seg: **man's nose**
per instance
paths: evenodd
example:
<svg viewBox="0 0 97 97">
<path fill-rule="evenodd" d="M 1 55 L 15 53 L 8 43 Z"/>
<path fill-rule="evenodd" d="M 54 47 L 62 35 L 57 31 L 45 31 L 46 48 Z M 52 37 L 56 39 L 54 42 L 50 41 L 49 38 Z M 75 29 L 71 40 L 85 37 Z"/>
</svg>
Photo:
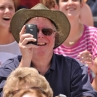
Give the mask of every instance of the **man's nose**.
<svg viewBox="0 0 97 97">
<path fill-rule="evenodd" d="M 40 29 L 38 33 L 38 38 L 43 38 L 44 36 L 44 35 Z"/>
<path fill-rule="evenodd" d="M 67 1 L 69 4 L 73 2 L 72 0 L 69 0 Z"/>
</svg>

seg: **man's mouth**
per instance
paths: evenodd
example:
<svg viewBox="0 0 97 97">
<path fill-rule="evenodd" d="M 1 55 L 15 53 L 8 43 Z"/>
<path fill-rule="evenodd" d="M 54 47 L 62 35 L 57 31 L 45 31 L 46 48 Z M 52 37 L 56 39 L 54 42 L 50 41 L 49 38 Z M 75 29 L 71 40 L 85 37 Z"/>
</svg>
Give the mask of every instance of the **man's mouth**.
<svg viewBox="0 0 97 97">
<path fill-rule="evenodd" d="M 38 46 L 44 46 L 48 43 L 37 43 Z"/>
</svg>

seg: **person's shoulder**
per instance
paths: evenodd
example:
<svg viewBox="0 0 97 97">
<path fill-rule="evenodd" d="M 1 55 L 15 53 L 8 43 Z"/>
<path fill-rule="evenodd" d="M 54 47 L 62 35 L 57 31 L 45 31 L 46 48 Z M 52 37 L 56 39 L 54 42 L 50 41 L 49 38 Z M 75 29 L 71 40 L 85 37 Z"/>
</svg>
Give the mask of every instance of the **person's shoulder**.
<svg viewBox="0 0 97 97">
<path fill-rule="evenodd" d="M 86 33 L 87 32 L 97 32 L 97 28 L 93 26 L 90 26 L 84 25 Z"/>
<path fill-rule="evenodd" d="M 68 60 L 73 61 L 77 61 L 77 60 L 71 57 L 62 55 L 63 54 L 55 54 L 53 55 L 57 58 L 55 59 L 61 59 L 62 60 L 63 58 L 64 61 Z"/>
<path fill-rule="evenodd" d="M 88 29 L 97 29 L 97 28 L 93 26 L 89 26 L 84 24 L 84 28 L 85 27 Z"/>
<path fill-rule="evenodd" d="M 81 72 L 86 71 L 86 68 L 84 64 L 83 64 L 79 61 L 73 58 L 67 56 L 59 55 L 55 55 L 56 57 L 55 61 L 55 65 L 57 69 L 60 68 L 60 70 L 64 72 L 65 74 L 67 71 L 68 75 L 69 73 L 70 75 L 75 73 L 76 72 Z"/>
<path fill-rule="evenodd" d="M 20 55 L 21 56 L 17 56 L 13 58 L 11 58 L 6 61 L 2 64 L 0 65 L 0 69 L 4 68 L 8 68 L 13 70 L 14 69 L 17 67 L 18 67 L 20 61 L 22 56 Z"/>
<path fill-rule="evenodd" d="M 63 63 L 64 66 L 68 65 L 69 66 L 76 67 L 80 68 L 78 67 L 84 66 L 82 63 L 75 59 L 68 56 L 66 56 L 55 54 L 56 60 L 57 61 L 61 63 L 59 64 Z"/>
<path fill-rule="evenodd" d="M 94 24 L 93 24 L 93 15 L 92 15 L 92 12 L 90 8 L 86 3 L 83 3 L 83 5 L 81 9 L 80 18 L 81 19 L 81 22 L 82 24 L 89 25 L 89 26 L 93 26 Z M 89 16 L 87 17 L 87 16 Z M 86 19 L 87 18 L 87 19 Z"/>
<path fill-rule="evenodd" d="M 4 80 L 4 78 L 8 77 L 9 74 L 18 67 L 19 63 L 20 56 L 17 57 L 13 58 L 12 58 L 6 61 L 2 64 L 0 66 L 0 81 Z M 1 85 L 0 87 L 2 87 Z"/>
</svg>

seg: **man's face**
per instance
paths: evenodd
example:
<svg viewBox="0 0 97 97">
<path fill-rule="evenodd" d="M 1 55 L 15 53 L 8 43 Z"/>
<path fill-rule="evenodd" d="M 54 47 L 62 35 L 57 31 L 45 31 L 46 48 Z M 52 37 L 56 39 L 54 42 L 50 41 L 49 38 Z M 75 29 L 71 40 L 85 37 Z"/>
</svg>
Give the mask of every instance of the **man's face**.
<svg viewBox="0 0 97 97">
<path fill-rule="evenodd" d="M 35 17 L 37 18 L 33 18 L 26 23 L 29 24 L 33 24 L 37 25 L 38 31 L 38 48 L 34 50 L 35 55 L 37 53 L 38 54 L 42 54 L 43 56 L 43 54 L 52 52 L 55 44 L 55 33 L 57 33 L 53 31 L 57 31 L 56 30 L 55 26 L 51 23 L 51 21 L 45 18 L 41 17 Z M 52 30 L 53 33 L 49 35 L 46 35 L 44 32 L 43 34 L 43 29 L 53 29 Z M 48 30 L 47 31 L 48 34 Z"/>
</svg>

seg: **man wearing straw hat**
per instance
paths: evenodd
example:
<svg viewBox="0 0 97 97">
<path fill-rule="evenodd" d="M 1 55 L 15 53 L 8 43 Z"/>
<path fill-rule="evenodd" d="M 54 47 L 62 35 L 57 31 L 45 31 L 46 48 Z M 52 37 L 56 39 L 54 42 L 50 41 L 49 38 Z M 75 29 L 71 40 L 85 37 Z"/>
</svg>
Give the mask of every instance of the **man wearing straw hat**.
<svg viewBox="0 0 97 97">
<path fill-rule="evenodd" d="M 70 29 L 70 25 L 68 20 L 67 18 L 62 12 L 58 11 L 54 11 L 50 10 L 43 5 L 42 4 L 38 4 L 31 9 L 22 9 L 16 12 L 12 19 L 10 27 L 10 31 L 11 31 L 14 37 L 19 44 L 20 50 L 21 48 L 22 55 L 12 59 L 10 59 L 3 64 L 0 69 L 0 84 L 1 92 L 6 79 L 9 74 L 15 69 L 21 67 L 32 67 L 36 68 L 39 72 L 40 74 L 44 75 L 50 84 L 52 89 L 53 89 L 54 95 L 55 96 L 62 94 L 66 95 L 68 97 L 97 97 L 97 94 L 93 89 L 90 84 L 89 78 L 87 72 L 87 70 L 84 65 L 73 59 L 69 57 L 65 57 L 61 55 L 57 55 L 53 53 L 53 49 L 57 47 L 63 43 L 65 41 L 69 34 Z M 33 24 L 37 26 L 37 39 L 35 39 L 33 35 L 28 33 L 26 33 L 26 28 L 25 30 L 27 24 Z M 36 44 L 28 43 L 30 42 L 36 42 Z"/>
</svg>

